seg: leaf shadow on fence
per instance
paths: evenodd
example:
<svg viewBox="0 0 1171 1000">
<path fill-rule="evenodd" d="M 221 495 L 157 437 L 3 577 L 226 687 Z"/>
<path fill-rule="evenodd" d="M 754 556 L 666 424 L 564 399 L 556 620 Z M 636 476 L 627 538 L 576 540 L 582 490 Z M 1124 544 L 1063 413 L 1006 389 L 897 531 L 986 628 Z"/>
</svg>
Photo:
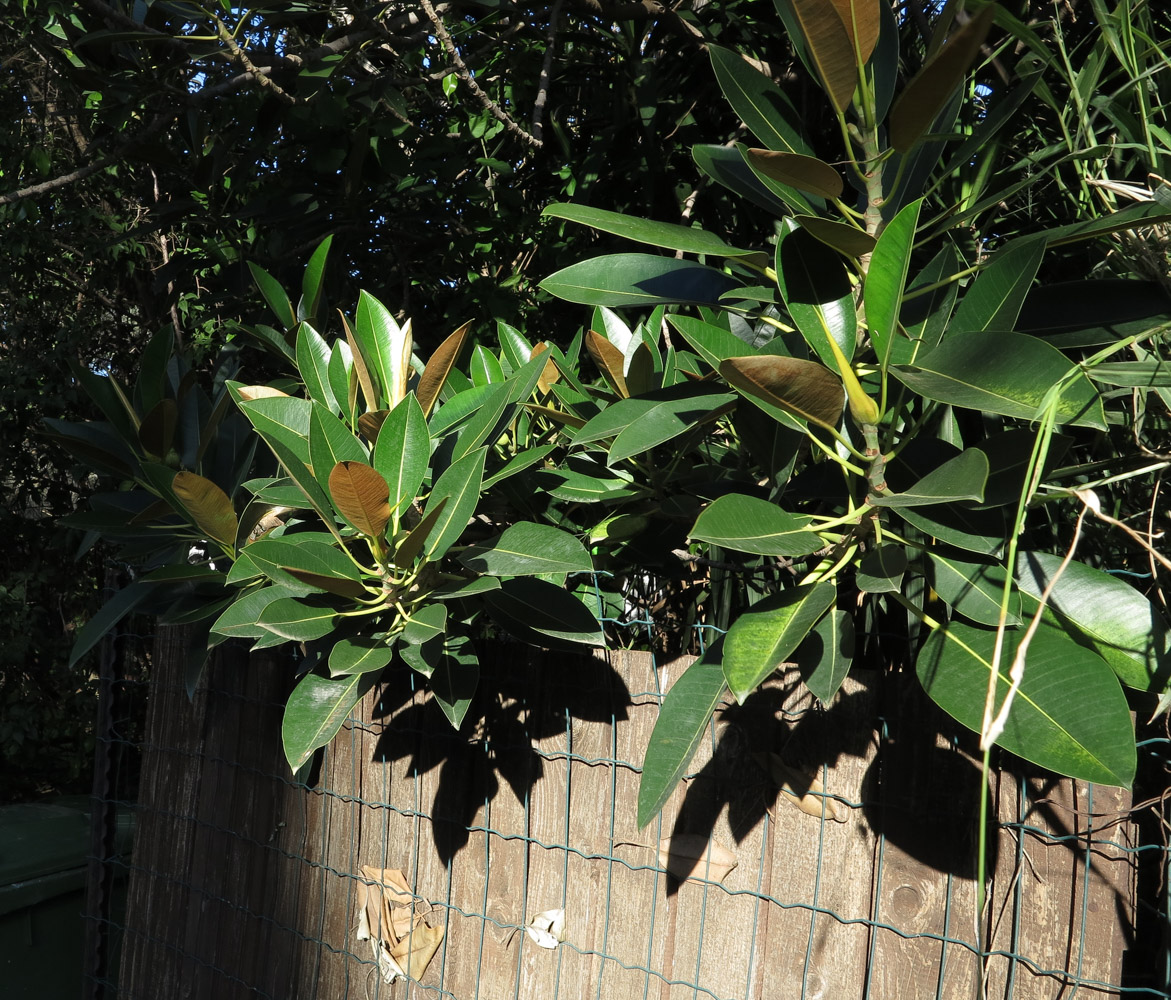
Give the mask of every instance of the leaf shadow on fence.
<svg viewBox="0 0 1171 1000">
<path fill-rule="evenodd" d="M 460 731 L 453 730 L 434 704 L 414 700 L 417 691 L 407 670 L 388 670 L 375 720 L 390 720 L 376 742 L 373 759 L 383 762 L 407 760 L 407 776 L 414 778 L 439 769 L 433 802 L 421 806 L 430 811 L 432 837 L 440 859 L 447 864 L 467 844 L 478 810 L 497 796 L 504 785 L 522 804 L 545 775 L 545 761 L 533 742 L 565 734 L 577 722 L 617 723 L 627 720 L 632 697 L 622 677 L 603 659 L 573 653 L 559 663 L 529 647 L 487 644 L 480 651 L 481 682 Z"/>
</svg>

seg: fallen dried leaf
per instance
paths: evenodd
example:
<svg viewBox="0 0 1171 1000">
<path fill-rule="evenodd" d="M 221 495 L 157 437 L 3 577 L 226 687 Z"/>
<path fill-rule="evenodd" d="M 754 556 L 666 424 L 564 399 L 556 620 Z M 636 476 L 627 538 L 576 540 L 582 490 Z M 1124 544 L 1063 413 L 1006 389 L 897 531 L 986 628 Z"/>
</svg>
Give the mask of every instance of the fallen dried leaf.
<svg viewBox="0 0 1171 1000">
<path fill-rule="evenodd" d="M 706 881 L 720 882 L 739 863 L 736 855 L 725 847 L 701 835 L 691 834 L 681 834 L 660 840 L 658 851 L 659 864 L 680 881 L 699 883 Z"/>
<path fill-rule="evenodd" d="M 565 911 L 561 909 L 551 909 L 542 912 L 533 917 L 525 928 L 525 932 L 534 943 L 540 947 L 553 950 L 565 937 Z"/>
<path fill-rule="evenodd" d="M 428 925 L 423 916 L 415 913 L 416 899 L 409 887 L 401 870 L 362 866 L 360 870 L 363 881 L 358 882 L 356 896 L 358 911 L 358 923 L 355 935 L 356 940 L 370 940 L 373 954 L 384 979 L 389 986 L 400 976 L 420 979 L 443 938 L 445 929 Z"/>
<path fill-rule="evenodd" d="M 816 777 L 808 775 L 788 765 L 775 753 L 759 753 L 753 755 L 762 768 L 766 771 L 785 796 L 803 812 L 816 817 L 829 819 L 842 823 L 848 822 L 849 808 L 831 796 L 826 794 L 822 782 Z"/>
</svg>

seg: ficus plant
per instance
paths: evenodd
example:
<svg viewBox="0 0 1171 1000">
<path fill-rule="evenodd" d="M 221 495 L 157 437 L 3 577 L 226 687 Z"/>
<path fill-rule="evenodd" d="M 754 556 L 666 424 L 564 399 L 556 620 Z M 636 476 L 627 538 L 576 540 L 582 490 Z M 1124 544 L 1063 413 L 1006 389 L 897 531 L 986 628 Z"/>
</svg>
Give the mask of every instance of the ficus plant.
<svg viewBox="0 0 1171 1000">
<path fill-rule="evenodd" d="M 840 147 L 815 151 L 786 92 L 741 55 L 709 45 L 711 63 L 724 95 L 755 140 L 692 150 L 701 174 L 776 217 L 769 246 L 732 246 L 715 232 L 624 216 L 585 204 L 552 205 L 545 215 L 674 253 L 621 252 L 582 261 L 547 277 L 541 287 L 558 297 L 596 307 L 660 310 L 633 350 L 595 352 L 620 400 L 567 433 L 581 453 L 607 448 L 606 467 L 618 469 L 634 454 L 625 413 L 673 413 L 677 433 L 698 433 L 753 460 L 720 486 L 708 486 L 686 530 L 693 554 L 788 569 L 669 690 L 644 762 L 637 815 L 644 825 L 664 807 L 722 699 L 744 702 L 781 664 L 797 664 L 813 696 L 829 704 L 865 643 L 870 657 L 911 666 L 930 698 L 981 738 L 985 769 L 994 744 L 1053 771 L 1095 782 L 1129 787 L 1136 768 L 1135 738 L 1125 689 L 1162 694 L 1171 679 L 1167 622 L 1143 593 L 1097 566 L 1081 544 L 1085 516 L 1119 524 L 1100 502 L 1113 485 L 1140 473 L 1110 462 L 1134 392 L 1164 392 L 1171 383 L 1160 353 L 1171 327 L 1171 307 L 1162 291 L 1144 282 L 1088 280 L 1053 287 L 1035 282 L 1044 258 L 1065 245 L 1167 218 L 1156 201 L 1060 228 L 999 240 L 997 205 L 1021 184 L 985 158 L 1045 72 L 1044 54 L 1031 44 L 997 103 L 980 103 L 971 70 L 991 53 L 1012 60 L 1012 47 L 990 48 L 993 33 L 1021 27 L 996 3 L 947 4 L 918 69 L 904 75 L 895 16 L 883 0 L 776 0 L 796 51 L 822 89 L 840 126 Z M 746 411 L 775 429 L 763 448 L 759 429 L 747 436 Z"/>
<path fill-rule="evenodd" d="M 545 460 L 552 450 L 531 418 L 568 365 L 556 347 L 529 344 L 518 331 L 501 324 L 499 354 L 476 347 L 466 376 L 456 365 L 470 342 L 470 323 L 457 328 L 422 363 L 414 354 L 410 322 L 400 325 L 380 301 L 363 292 L 353 317 L 339 316 L 340 334 L 331 343 L 316 330 L 328 241 L 311 259 L 297 308 L 272 276 L 254 266 L 256 281 L 280 326 L 247 329 L 296 376 L 247 385 L 221 366 L 214 402 L 199 389 L 163 334 L 150 347 L 132 395 L 107 374 L 79 373 L 108 420 L 52 429 L 88 463 L 121 478 L 120 491 L 93 497 L 93 513 L 76 516 L 73 523 L 125 544 L 122 554 L 144 572 L 86 627 L 73 654 L 79 657 L 123 614 L 135 607 L 163 612 L 163 620 L 198 625 L 188 683 L 192 688 L 209 649 L 228 639 L 245 639 L 256 649 L 296 642 L 300 651 L 297 682 L 286 707 L 283 732 L 287 761 L 295 771 L 331 738 L 391 660 L 403 661 L 426 679 L 434 700 L 453 727 L 460 727 L 480 678 L 474 639 L 489 627 L 542 646 L 600 646 L 604 640 L 596 615 L 564 586 L 568 576 L 592 571 L 592 558 L 578 537 L 543 518 L 475 516 L 483 493 Z"/>
</svg>

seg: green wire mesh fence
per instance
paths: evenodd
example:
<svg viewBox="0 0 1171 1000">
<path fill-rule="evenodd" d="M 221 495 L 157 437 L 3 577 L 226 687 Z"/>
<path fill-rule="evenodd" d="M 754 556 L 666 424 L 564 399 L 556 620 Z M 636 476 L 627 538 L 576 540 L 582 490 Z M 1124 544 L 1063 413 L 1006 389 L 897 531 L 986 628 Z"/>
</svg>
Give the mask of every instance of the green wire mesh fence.
<svg viewBox="0 0 1171 1000">
<path fill-rule="evenodd" d="M 722 706 L 686 777 L 658 820 L 640 831 L 635 818 L 641 759 L 663 693 L 691 661 L 617 648 L 595 656 L 534 650 L 502 641 L 483 648 L 481 690 L 460 733 L 454 733 L 405 669 L 369 694 L 307 774 L 292 777 L 280 756 L 280 717 L 295 664 L 288 658 L 228 651 L 208 670 L 192 702 L 184 688 L 182 630 L 161 629 L 155 641 L 147 722 L 133 737 L 110 727 L 105 750 L 143 758 L 139 782 L 108 782 L 107 801 L 137 808 L 137 839 L 133 857 L 97 856 L 94 863 L 130 881 L 124 918 L 92 901 L 88 919 L 96 953 L 121 943 L 120 967 L 91 965 L 92 997 L 449 998 L 460 1000 L 847 998 L 1060 997 L 1167 997 L 1164 805 L 1121 790 L 1058 779 L 1006 757 L 991 780 L 988 905 L 978 920 L 974 877 L 979 775 L 970 740 L 896 672 L 858 672 L 828 709 L 816 706 L 784 669 L 742 706 Z M 1171 744 L 1162 736 L 1142 743 L 1144 786 L 1162 792 Z M 654 646 L 653 620 L 608 618 L 611 633 Z"/>
</svg>

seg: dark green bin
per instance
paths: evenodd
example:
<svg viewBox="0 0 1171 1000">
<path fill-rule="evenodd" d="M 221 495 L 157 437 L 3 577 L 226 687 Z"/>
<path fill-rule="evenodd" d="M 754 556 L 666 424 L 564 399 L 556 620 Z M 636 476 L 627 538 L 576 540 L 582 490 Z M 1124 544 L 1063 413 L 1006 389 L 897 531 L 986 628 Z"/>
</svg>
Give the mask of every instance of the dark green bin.
<svg viewBox="0 0 1171 1000">
<path fill-rule="evenodd" d="M 86 925 L 84 917 L 88 859 L 90 855 L 90 800 L 84 796 L 46 802 L 0 806 L 0 980 L 6 1000 L 78 1000 L 82 995 Z M 127 810 L 119 810 L 117 828 L 117 851 L 129 853 L 133 833 L 133 815 Z M 114 871 L 124 876 L 115 879 L 111 915 L 119 923 L 125 904 L 125 868 L 117 867 Z"/>
</svg>

